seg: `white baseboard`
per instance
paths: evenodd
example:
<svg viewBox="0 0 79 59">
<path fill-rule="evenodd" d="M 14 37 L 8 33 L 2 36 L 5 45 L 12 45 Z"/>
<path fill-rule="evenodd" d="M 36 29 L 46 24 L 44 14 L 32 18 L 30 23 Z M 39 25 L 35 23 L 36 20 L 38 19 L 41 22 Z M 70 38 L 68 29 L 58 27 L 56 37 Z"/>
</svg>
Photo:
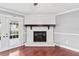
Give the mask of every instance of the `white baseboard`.
<svg viewBox="0 0 79 59">
<path fill-rule="evenodd" d="M 42 46 L 46 47 L 50 47 L 55 46 L 54 42 L 52 45 L 46 45 L 48 44 L 44 45 L 46 44 L 42 45 L 38 45 L 32 44 L 34 45 L 30 44 L 25 43 L 25 46 L 29 47 L 27 46 L 31 47 L 29 46 L 33 47 L 37 46 L 35 47 L 41 47 L 39 46 L 43 47 Z"/>
<path fill-rule="evenodd" d="M 55 45 L 61 47 L 71 50 L 78 52 L 79 52 L 79 50 L 74 48 L 73 48 L 63 45 L 55 43 Z"/>
</svg>

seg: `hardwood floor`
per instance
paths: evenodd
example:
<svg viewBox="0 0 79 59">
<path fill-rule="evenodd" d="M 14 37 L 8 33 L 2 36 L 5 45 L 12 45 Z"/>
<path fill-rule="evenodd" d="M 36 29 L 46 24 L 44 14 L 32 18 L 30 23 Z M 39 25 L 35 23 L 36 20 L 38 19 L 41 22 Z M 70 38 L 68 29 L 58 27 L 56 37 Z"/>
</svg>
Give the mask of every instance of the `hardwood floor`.
<svg viewBox="0 0 79 59">
<path fill-rule="evenodd" d="M 0 56 L 79 56 L 79 52 L 77 52 L 70 50 L 60 47 L 57 46 L 53 47 L 28 47 L 22 46 L 17 48 L 16 48 L 2 52 L 0 52 Z"/>
</svg>

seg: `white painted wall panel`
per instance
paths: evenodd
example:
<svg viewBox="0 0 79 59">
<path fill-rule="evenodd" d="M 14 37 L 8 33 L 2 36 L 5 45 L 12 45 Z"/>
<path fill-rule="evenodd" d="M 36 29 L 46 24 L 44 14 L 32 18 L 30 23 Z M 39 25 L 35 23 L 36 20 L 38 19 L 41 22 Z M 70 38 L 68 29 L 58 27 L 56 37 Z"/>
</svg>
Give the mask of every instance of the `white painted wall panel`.
<svg viewBox="0 0 79 59">
<path fill-rule="evenodd" d="M 26 15 L 25 18 L 25 24 L 55 24 L 55 15 L 53 14 L 33 14 L 31 15 Z"/>
</svg>

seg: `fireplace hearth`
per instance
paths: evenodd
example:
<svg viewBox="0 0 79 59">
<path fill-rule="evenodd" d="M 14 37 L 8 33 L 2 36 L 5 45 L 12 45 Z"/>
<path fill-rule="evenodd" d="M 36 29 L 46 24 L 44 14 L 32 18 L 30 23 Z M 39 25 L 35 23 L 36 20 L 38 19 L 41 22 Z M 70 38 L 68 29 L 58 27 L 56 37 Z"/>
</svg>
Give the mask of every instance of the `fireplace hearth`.
<svg viewBox="0 0 79 59">
<path fill-rule="evenodd" d="M 34 31 L 33 35 L 34 33 L 34 40 L 32 41 L 37 42 L 46 42 L 46 31 Z"/>
</svg>

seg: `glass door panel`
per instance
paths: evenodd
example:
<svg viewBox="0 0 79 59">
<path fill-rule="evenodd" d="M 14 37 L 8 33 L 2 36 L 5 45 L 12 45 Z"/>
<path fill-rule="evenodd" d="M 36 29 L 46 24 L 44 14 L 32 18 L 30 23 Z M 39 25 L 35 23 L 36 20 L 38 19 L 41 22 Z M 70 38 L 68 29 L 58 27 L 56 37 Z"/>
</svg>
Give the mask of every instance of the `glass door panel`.
<svg viewBox="0 0 79 59">
<path fill-rule="evenodd" d="M 10 22 L 10 39 L 20 38 L 19 37 L 19 24 L 16 20 L 15 22 Z"/>
<path fill-rule="evenodd" d="M 19 21 L 17 19 L 13 18 L 14 19 L 10 20 L 9 25 L 10 26 L 9 31 L 9 35 L 10 33 L 9 37 L 10 41 L 9 39 L 10 45 L 11 46 L 17 46 L 19 44 L 20 34 L 19 36 L 20 31 L 19 26 Z"/>
</svg>

